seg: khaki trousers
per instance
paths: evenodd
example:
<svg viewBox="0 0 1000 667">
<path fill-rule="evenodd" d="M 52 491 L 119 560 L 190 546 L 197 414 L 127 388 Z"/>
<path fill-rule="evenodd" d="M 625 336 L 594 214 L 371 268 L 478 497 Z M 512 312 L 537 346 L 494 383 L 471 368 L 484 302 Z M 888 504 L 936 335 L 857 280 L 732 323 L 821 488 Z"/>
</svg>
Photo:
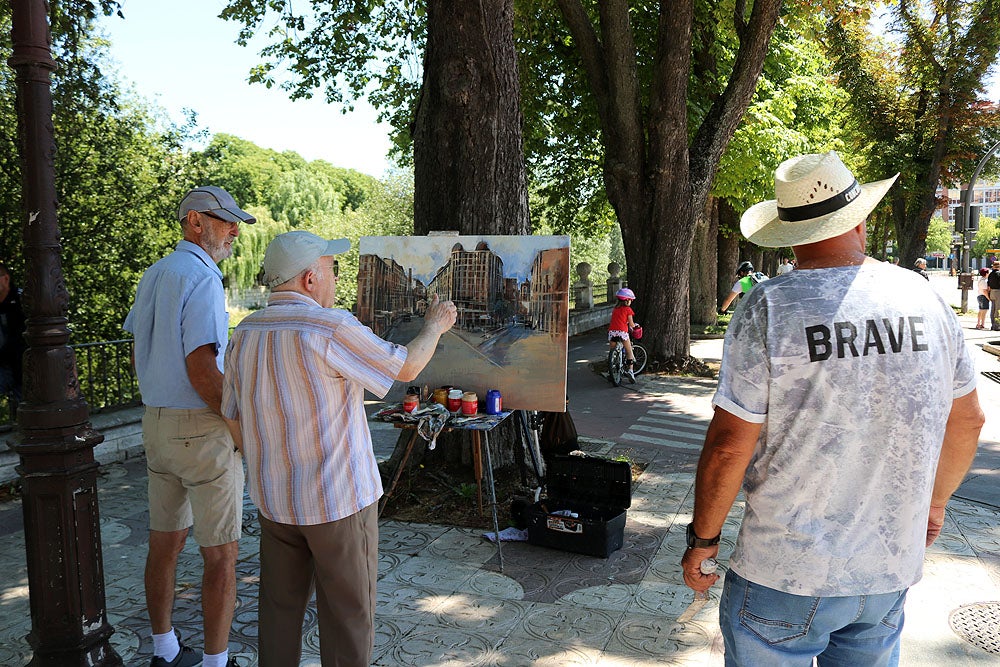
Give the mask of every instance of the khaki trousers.
<svg viewBox="0 0 1000 667">
<path fill-rule="evenodd" d="M 373 651 L 378 551 L 377 502 L 356 513 L 337 521 L 311 526 L 297 526 L 273 522 L 261 516 L 260 567 L 260 586 L 258 603 L 259 667 L 287 667 L 300 665 L 303 620 L 308 602 L 315 589 L 319 630 L 321 663 L 323 667 L 369 667 Z"/>
<path fill-rule="evenodd" d="M 989 289 L 989 298 L 991 302 L 991 329 L 996 330 L 1000 329 L 1000 289 Z"/>
</svg>

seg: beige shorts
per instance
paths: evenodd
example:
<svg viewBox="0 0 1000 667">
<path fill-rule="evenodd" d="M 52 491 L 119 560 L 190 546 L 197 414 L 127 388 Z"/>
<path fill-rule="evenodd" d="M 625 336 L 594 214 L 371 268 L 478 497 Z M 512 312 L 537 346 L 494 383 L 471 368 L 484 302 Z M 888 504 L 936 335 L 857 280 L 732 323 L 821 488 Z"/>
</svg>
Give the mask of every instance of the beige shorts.
<svg viewBox="0 0 1000 667">
<path fill-rule="evenodd" d="M 150 515 L 150 530 L 166 532 L 182 530 L 194 525 L 194 538 L 201 547 L 217 546 L 238 540 L 241 535 L 244 475 L 241 453 L 235 450 L 233 440 L 223 419 L 208 409 L 179 410 L 147 406 L 143 418 L 143 437 L 147 460 Z"/>
</svg>

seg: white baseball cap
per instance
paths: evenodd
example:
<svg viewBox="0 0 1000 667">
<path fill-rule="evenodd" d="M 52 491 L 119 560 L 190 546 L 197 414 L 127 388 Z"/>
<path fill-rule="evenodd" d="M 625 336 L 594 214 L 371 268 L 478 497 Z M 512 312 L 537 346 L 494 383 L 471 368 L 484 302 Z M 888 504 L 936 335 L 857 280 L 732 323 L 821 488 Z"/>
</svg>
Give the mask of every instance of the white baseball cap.
<svg viewBox="0 0 1000 667">
<path fill-rule="evenodd" d="M 270 288 L 277 286 L 293 278 L 321 257 L 341 254 L 350 250 L 350 241 L 345 238 L 328 240 L 310 232 L 298 230 L 277 235 L 268 245 L 263 262 L 264 284 Z"/>
</svg>

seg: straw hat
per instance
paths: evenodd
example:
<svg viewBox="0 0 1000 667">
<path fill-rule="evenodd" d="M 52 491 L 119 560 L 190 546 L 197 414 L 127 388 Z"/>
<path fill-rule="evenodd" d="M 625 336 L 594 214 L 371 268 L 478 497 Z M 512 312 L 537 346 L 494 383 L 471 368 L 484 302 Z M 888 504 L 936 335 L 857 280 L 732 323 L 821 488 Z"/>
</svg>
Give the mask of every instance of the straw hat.
<svg viewBox="0 0 1000 667">
<path fill-rule="evenodd" d="M 754 205 L 743 214 L 740 225 L 741 233 L 751 242 L 764 247 L 779 247 L 809 244 L 835 237 L 852 229 L 865 220 L 895 181 L 899 174 L 877 182 L 860 184 L 834 151 L 823 154 L 808 154 L 785 160 L 775 171 L 775 200 L 768 200 Z"/>
</svg>

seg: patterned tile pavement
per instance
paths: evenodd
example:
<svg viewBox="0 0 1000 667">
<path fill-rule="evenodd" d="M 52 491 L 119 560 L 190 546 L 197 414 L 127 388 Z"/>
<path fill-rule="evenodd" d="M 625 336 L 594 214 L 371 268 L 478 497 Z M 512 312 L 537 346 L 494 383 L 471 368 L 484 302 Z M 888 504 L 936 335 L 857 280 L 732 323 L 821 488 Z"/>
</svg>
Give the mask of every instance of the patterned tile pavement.
<svg viewBox="0 0 1000 667">
<path fill-rule="evenodd" d="M 516 543 L 504 543 L 504 572 L 499 572 L 495 548 L 476 530 L 385 521 L 381 522 L 375 666 L 496 667 L 602 665 L 612 667 L 642 667 L 655 665 L 712 666 L 724 664 L 717 622 L 717 585 L 708 604 L 683 626 L 676 622 L 693 598 L 682 583 L 677 563 L 683 550 L 683 528 L 690 519 L 697 442 L 710 416 L 711 382 L 678 378 L 643 381 L 641 390 L 658 398 L 648 414 L 617 441 L 586 440 L 583 448 L 599 455 L 625 454 L 648 465 L 634 487 L 623 548 L 604 560 Z M 1000 599 L 1000 509 L 962 500 L 952 501 L 944 534 L 928 554 L 925 579 L 911 590 L 907 606 L 902 665 L 994 665 L 999 658 L 958 637 L 949 626 L 950 613 L 963 605 Z M 99 486 L 109 618 L 116 630 L 112 641 L 127 665 L 148 665 L 151 647 L 143 601 L 142 577 L 146 529 L 144 461 L 138 460 L 103 467 Z M 5 573 L 0 591 L 0 666 L 27 666 L 31 651 L 25 639 L 30 627 L 23 533 L 14 513 L 21 513 L 18 502 L 0 506 L 0 570 Z M 230 647 L 248 665 L 256 665 L 256 598 L 259 534 L 256 511 L 247 501 L 238 572 L 238 603 Z M 179 566 L 175 624 L 185 641 L 201 647 L 198 589 L 201 567 L 196 545 L 189 540 Z M 310 607 L 304 632 L 302 665 L 319 665 L 316 615 Z M 738 502 L 725 526 L 722 557 L 731 551 L 742 508 Z"/>
</svg>

